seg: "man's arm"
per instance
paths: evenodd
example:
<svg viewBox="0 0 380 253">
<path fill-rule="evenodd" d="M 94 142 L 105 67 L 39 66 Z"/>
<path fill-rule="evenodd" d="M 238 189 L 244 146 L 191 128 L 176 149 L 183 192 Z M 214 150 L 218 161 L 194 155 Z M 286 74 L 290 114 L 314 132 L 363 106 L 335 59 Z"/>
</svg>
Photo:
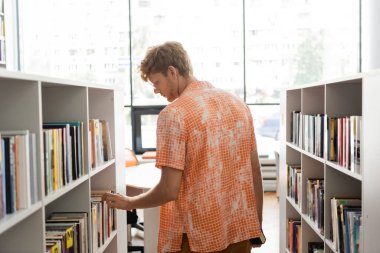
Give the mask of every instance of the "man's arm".
<svg viewBox="0 0 380 253">
<path fill-rule="evenodd" d="M 257 152 L 258 151 L 252 151 L 251 154 L 251 164 L 253 179 L 254 189 L 256 200 L 257 208 L 260 224 L 260 226 L 262 226 L 262 222 L 263 202 L 263 185 L 261 171 L 261 167 L 259 162 L 259 158 Z"/>
<path fill-rule="evenodd" d="M 177 199 L 180 188 L 181 181 L 182 175 L 182 171 L 180 170 L 168 167 L 163 167 L 161 170 L 161 178 L 158 184 L 154 187 L 148 191 L 139 195 L 132 197 L 128 197 L 124 195 L 120 194 L 115 194 L 107 193 L 103 195 L 103 198 L 111 208 L 114 208 L 127 210 L 143 208 L 149 208 L 159 206 L 173 200 Z"/>
</svg>

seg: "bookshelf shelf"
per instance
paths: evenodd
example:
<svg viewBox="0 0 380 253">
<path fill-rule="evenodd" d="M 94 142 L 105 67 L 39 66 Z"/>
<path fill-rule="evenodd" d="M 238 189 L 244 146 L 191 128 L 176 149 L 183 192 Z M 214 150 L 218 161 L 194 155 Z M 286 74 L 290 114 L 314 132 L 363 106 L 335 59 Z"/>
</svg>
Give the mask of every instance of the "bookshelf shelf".
<svg viewBox="0 0 380 253">
<path fill-rule="evenodd" d="M 301 252 L 307 253 L 309 242 L 324 243 L 324 253 L 336 253 L 333 237 L 333 198 L 354 199 L 360 199 L 362 223 L 361 228 L 360 246 L 361 252 L 380 252 L 380 247 L 377 236 L 380 225 L 380 203 L 377 198 L 380 191 L 378 162 L 380 137 L 378 130 L 380 123 L 378 98 L 380 93 L 380 70 L 320 83 L 287 89 L 282 93 L 281 98 L 282 130 L 281 135 L 280 168 L 280 187 L 283 189 L 280 194 L 280 252 L 288 251 L 288 237 L 287 222 L 301 216 Z M 336 153 L 336 157 L 341 161 L 336 162 L 330 152 L 332 146 L 330 118 L 350 119 L 344 124 L 347 135 L 339 135 L 338 143 L 341 153 Z M 300 166 L 299 185 L 301 207 L 299 208 L 288 195 L 288 173 L 295 173 L 294 169 L 289 171 L 288 166 L 296 165 Z M 304 121 L 307 115 L 323 115 L 324 119 L 320 125 L 323 135 L 313 135 Z M 309 203 L 312 198 L 317 198 L 321 214 L 324 234 L 322 235 L 318 226 L 309 215 L 310 208 L 317 208 Z M 322 158 L 314 154 L 315 151 L 309 152 L 299 146 L 305 147 L 305 134 L 309 134 L 307 138 L 313 138 L 312 145 L 323 142 Z M 359 137 L 352 138 L 352 121 L 353 116 L 360 116 L 361 122 L 361 129 Z M 356 147 L 360 148 L 360 167 L 354 167 L 352 162 L 356 162 Z M 322 185 L 312 186 L 315 191 L 310 191 L 310 183 L 314 180 Z M 316 121 L 311 123 L 313 128 L 317 126 Z M 299 120 L 297 113 L 301 115 Z M 291 175 L 292 180 L 295 175 Z"/>
<path fill-rule="evenodd" d="M 123 117 L 115 117 L 123 114 L 122 90 L 111 87 L 40 76 L 8 71 L 0 69 L 0 132 L 12 130 L 17 131 L 26 130 L 35 136 L 35 148 L 31 154 L 35 161 L 35 177 L 29 179 L 32 185 L 36 185 L 34 191 L 35 203 L 0 218 L 0 238 L 1 252 L 46 252 L 47 240 L 47 221 L 53 213 L 86 213 L 88 234 L 84 237 L 88 247 L 88 252 L 124 252 L 127 247 L 126 211 L 115 211 L 116 230 L 112 231 L 109 236 L 101 246 L 96 247 L 93 231 L 93 212 L 91 194 L 92 190 L 106 189 L 125 194 L 124 148 L 122 135 L 123 127 Z M 104 158 L 105 162 L 95 169 L 91 168 L 92 151 L 91 147 L 89 121 L 95 118 L 107 121 L 109 131 L 107 137 L 111 142 L 107 149 L 112 151 L 112 158 Z M 65 130 L 56 135 L 56 147 L 62 147 L 61 151 L 55 151 L 54 163 L 59 161 L 63 164 L 51 166 L 51 170 L 46 170 L 49 152 L 47 148 L 45 123 L 65 123 Z M 45 194 L 45 182 L 53 182 L 55 190 Z M 71 145 L 64 145 L 68 139 Z M 63 179 L 70 183 L 63 184 Z"/>
<path fill-rule="evenodd" d="M 113 231 L 110 236 L 103 245 L 99 248 L 98 247 L 97 253 L 101 253 L 105 252 L 105 251 L 107 248 L 117 235 L 117 232 L 115 231 Z"/>
<path fill-rule="evenodd" d="M 288 203 L 290 203 L 295 210 L 299 213 L 301 213 L 301 210 L 299 206 L 295 203 L 293 199 L 288 196 L 287 198 L 286 196 Z"/>
<path fill-rule="evenodd" d="M 332 252 L 337 253 L 339 252 L 335 250 L 334 247 L 333 243 L 330 239 L 326 239 L 325 242 L 326 244 Z"/>
<path fill-rule="evenodd" d="M 55 201 L 61 197 L 62 196 L 66 194 L 70 191 L 74 189 L 84 182 L 88 180 L 88 176 L 86 175 L 80 178 L 61 188 L 55 191 L 44 197 L 44 204 L 47 205 L 54 201 Z"/>
<path fill-rule="evenodd" d="M 306 215 L 307 214 L 302 214 L 302 217 L 303 219 L 308 225 L 315 233 L 316 234 L 320 237 L 321 240 L 324 240 L 325 239 L 324 235 L 322 235 L 315 222 L 310 219 L 311 218 Z"/>
<path fill-rule="evenodd" d="M 7 215 L 2 219 L 0 221 L 0 234 L 4 233 L 5 232 L 9 229 L 16 225 L 17 223 L 21 222 L 26 219 L 34 213 L 42 208 L 42 203 L 40 202 L 36 202 L 38 203 L 33 204 L 30 208 L 21 210 L 9 215 Z"/>
<path fill-rule="evenodd" d="M 292 143 L 288 142 L 287 141 L 286 145 L 291 148 L 301 153 L 303 152 L 303 150 L 297 146 Z"/>
<path fill-rule="evenodd" d="M 356 173 L 354 173 L 348 170 L 348 169 L 341 166 L 337 163 L 336 162 L 326 161 L 326 165 L 330 166 L 330 167 L 335 169 L 347 175 L 360 181 L 362 181 L 362 176 Z"/>
<path fill-rule="evenodd" d="M 92 169 L 90 173 L 90 177 L 91 177 L 101 172 L 105 169 L 109 167 L 111 165 L 115 163 L 115 159 L 113 159 L 111 160 L 106 162 L 100 166 L 99 166 L 96 168 Z"/>
</svg>

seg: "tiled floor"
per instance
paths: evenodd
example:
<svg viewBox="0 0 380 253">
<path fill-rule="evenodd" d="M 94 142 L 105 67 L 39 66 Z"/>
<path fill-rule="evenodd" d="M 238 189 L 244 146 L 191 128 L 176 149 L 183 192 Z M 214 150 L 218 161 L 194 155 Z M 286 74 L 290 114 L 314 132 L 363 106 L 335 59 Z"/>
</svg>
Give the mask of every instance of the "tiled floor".
<svg viewBox="0 0 380 253">
<path fill-rule="evenodd" d="M 277 200 L 276 192 L 266 192 L 264 195 L 263 221 L 263 229 L 267 239 L 266 243 L 260 248 L 252 249 L 252 253 L 279 253 L 279 204 Z M 143 232 L 138 231 L 132 228 L 132 239 L 135 244 L 139 245 L 143 245 Z M 140 209 L 138 211 L 139 217 L 143 216 Z"/>
</svg>

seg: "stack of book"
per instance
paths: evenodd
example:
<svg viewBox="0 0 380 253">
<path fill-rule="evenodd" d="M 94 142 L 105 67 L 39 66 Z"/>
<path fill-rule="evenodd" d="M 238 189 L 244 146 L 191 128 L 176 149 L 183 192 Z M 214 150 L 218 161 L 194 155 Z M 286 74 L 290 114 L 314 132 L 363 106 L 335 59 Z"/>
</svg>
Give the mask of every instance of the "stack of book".
<svg viewBox="0 0 380 253">
<path fill-rule="evenodd" d="M 45 193 L 46 195 L 79 178 L 85 174 L 84 167 L 83 131 L 83 122 L 51 122 L 43 124 L 44 156 L 45 180 Z"/>
<path fill-rule="evenodd" d="M 324 144 L 325 140 L 324 135 L 325 115 L 321 114 L 309 115 L 304 115 L 298 111 L 293 111 L 291 119 L 291 142 L 306 151 L 319 157 L 323 157 L 324 153 Z"/>
<path fill-rule="evenodd" d="M 327 118 L 327 134 L 326 139 L 328 144 L 327 147 L 327 159 L 336 162 L 341 166 L 346 168 L 357 174 L 361 174 L 360 161 L 360 151 L 361 129 L 361 116 L 351 116 L 347 117 L 342 117 L 338 118 L 330 117 Z"/>
<path fill-rule="evenodd" d="M 57 252 L 68 253 L 89 253 L 88 244 L 88 232 L 87 230 L 88 216 L 86 212 L 57 212 L 51 214 L 49 218 L 47 219 L 45 224 L 46 230 L 46 252 L 57 253 Z"/>
<path fill-rule="evenodd" d="M 291 142 L 295 145 L 302 148 L 302 113 L 299 111 L 293 111 L 290 119 L 291 123 L 290 125 L 291 127 Z"/>
<path fill-rule="evenodd" d="M 301 251 L 301 221 L 299 220 L 295 220 L 289 219 L 288 222 L 288 248 L 290 253 L 300 253 Z"/>
<path fill-rule="evenodd" d="M 288 196 L 293 200 L 296 205 L 301 206 L 301 174 L 301 166 L 299 165 L 287 165 L 288 171 Z"/>
<path fill-rule="evenodd" d="M 303 115 L 303 149 L 308 152 L 313 154 L 319 157 L 323 157 L 324 137 L 324 117 L 326 116 L 319 114 L 315 114 L 317 115 Z"/>
<path fill-rule="evenodd" d="M 306 206 L 307 214 L 311 220 L 315 223 L 317 228 L 318 228 L 322 235 L 324 234 L 324 179 L 316 179 L 308 178 L 307 181 L 306 188 L 307 192 L 306 197 L 307 201 L 306 202 Z"/>
<path fill-rule="evenodd" d="M 92 168 L 95 168 L 107 161 L 113 159 L 113 154 L 111 142 L 110 131 L 109 123 L 107 121 L 98 119 L 90 119 L 91 151 L 91 160 Z"/>
<path fill-rule="evenodd" d="M 335 250 L 344 253 L 351 252 L 355 253 L 360 252 L 362 241 L 361 231 L 362 223 L 361 199 L 349 198 L 331 198 L 332 226 L 332 239 Z"/>
<path fill-rule="evenodd" d="M 34 203 L 38 201 L 37 175 L 36 154 L 36 141 L 35 134 L 31 133 L 27 130 L 21 130 L 19 131 L 1 131 L 0 134 L 0 219 L 4 217 L 7 214 L 11 214 L 19 210 L 29 208 Z"/>
<path fill-rule="evenodd" d="M 112 231 L 116 230 L 116 212 L 114 208 L 109 208 L 106 202 L 102 200 L 103 194 L 107 192 L 113 192 L 110 190 L 92 190 L 91 195 L 92 224 L 92 228 L 93 248 L 94 249 L 101 247 L 111 235 Z"/>
</svg>

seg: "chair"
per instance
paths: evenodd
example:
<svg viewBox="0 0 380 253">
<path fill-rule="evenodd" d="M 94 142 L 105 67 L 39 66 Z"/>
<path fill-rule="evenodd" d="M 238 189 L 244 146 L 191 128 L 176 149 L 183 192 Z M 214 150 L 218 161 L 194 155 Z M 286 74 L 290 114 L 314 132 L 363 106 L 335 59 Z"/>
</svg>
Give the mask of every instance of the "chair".
<svg viewBox="0 0 380 253">
<path fill-rule="evenodd" d="M 144 231 L 144 228 L 143 223 L 139 222 L 138 221 L 138 217 L 136 209 L 134 209 L 130 211 L 127 211 L 127 224 L 131 226 L 127 226 L 129 227 L 133 227 L 142 231 Z M 128 252 L 131 252 L 138 251 L 142 253 L 144 253 L 144 246 L 138 245 L 140 246 L 134 245 L 130 245 L 130 243 L 128 240 Z M 131 231 L 129 228 L 129 233 L 130 235 Z"/>
<path fill-rule="evenodd" d="M 129 230 L 127 234 L 131 235 L 131 228 L 133 227 L 142 231 L 144 231 L 144 227 L 142 222 L 138 222 L 138 217 L 136 209 L 134 209 L 130 211 L 127 211 L 127 225 Z M 125 164 L 125 168 L 138 165 L 138 161 L 136 156 L 133 150 L 129 149 L 125 149 L 125 159 L 126 157 Z M 134 245 L 131 244 L 131 240 L 132 239 L 128 238 L 128 252 L 133 252 L 137 251 L 143 253 L 144 253 L 144 246 L 140 246 Z"/>
</svg>

